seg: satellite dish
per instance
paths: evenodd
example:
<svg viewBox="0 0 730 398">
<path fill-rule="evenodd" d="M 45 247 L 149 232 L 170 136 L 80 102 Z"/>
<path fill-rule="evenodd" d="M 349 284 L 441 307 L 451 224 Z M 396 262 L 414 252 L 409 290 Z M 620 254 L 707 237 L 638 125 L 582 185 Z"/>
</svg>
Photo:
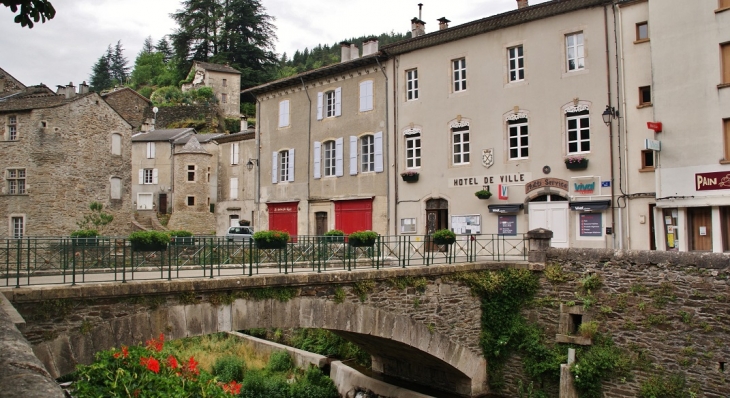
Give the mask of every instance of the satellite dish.
<svg viewBox="0 0 730 398">
<path fill-rule="evenodd" d="M 154 112 L 152 113 L 156 113 L 154 114 L 158 113 L 159 110 L 158 107 L 153 107 L 152 111 Z"/>
</svg>

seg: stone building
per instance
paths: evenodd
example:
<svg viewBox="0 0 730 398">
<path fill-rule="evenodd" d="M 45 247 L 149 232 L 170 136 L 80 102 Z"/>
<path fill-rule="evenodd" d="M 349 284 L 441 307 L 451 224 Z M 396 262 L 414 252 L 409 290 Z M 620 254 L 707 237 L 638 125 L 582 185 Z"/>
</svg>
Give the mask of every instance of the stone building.
<svg viewBox="0 0 730 398">
<path fill-rule="evenodd" d="M 132 125 L 135 130 L 139 130 L 142 125 L 145 121 L 145 111 L 152 106 L 152 102 L 134 90 L 128 87 L 119 87 L 101 94 L 102 98 L 126 120 Z"/>
<path fill-rule="evenodd" d="M 19 93 L 26 89 L 27 87 L 4 70 L 0 67 L 0 100 L 15 94 Z"/>
<path fill-rule="evenodd" d="M 88 86 L 82 85 L 77 92 L 72 84 L 61 86 L 56 94 L 45 86 L 33 86 L 0 101 L 0 159 L 4 180 L 0 202 L 0 236 L 8 237 L 29 236 L 56 236 L 67 235 L 78 228 L 76 224 L 89 211 L 88 206 L 94 201 L 104 204 L 104 211 L 113 215 L 115 220 L 102 232 L 107 235 L 123 235 L 129 232 L 132 212 L 130 196 L 131 190 L 131 126 L 97 94 L 88 92 Z"/>
<path fill-rule="evenodd" d="M 255 134 L 253 129 L 223 136 L 215 139 L 220 154 L 218 165 L 218 181 L 219 186 L 218 199 L 215 210 L 216 218 L 216 229 L 217 235 L 225 235 L 229 226 L 238 226 L 241 222 L 246 223 L 256 228 L 258 227 L 255 215 L 256 205 L 256 175 L 258 168 L 254 162 L 257 158 L 257 152 L 255 146 Z"/>
<path fill-rule="evenodd" d="M 257 209 L 255 221 L 259 228 L 284 230 L 293 235 L 320 235 L 332 229 L 340 229 L 347 233 L 359 230 L 373 230 L 383 234 L 387 233 L 388 207 L 387 110 L 386 93 L 386 79 L 379 63 L 382 59 L 377 52 L 377 39 L 365 42 L 361 58 L 359 48 L 349 43 L 342 43 L 342 62 L 248 89 L 241 93 L 253 95 L 257 101 L 257 131 L 256 148 L 260 148 L 252 162 L 256 172 L 259 191 L 256 195 Z"/>
<path fill-rule="evenodd" d="M 240 117 L 240 72 L 230 66 L 210 63 L 199 61 L 194 61 L 190 72 L 193 76 L 192 82 L 182 85 L 183 92 L 204 87 L 210 87 L 213 91 L 224 116 L 234 118 Z"/>
</svg>

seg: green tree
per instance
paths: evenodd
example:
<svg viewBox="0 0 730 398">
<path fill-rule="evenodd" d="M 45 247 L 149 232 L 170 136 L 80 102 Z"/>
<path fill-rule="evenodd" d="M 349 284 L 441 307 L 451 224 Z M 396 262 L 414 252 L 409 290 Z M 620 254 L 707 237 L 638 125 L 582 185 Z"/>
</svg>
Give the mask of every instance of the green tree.
<svg viewBox="0 0 730 398">
<path fill-rule="evenodd" d="M 118 85 L 122 85 L 126 83 L 129 76 L 129 72 L 130 68 L 127 65 L 128 62 L 123 53 L 123 48 L 120 40 L 119 39 L 113 50 L 109 49 L 109 53 L 110 73 Z"/>
<path fill-rule="evenodd" d="M 152 37 L 148 36 L 144 41 L 143 46 L 141 50 L 141 53 L 150 53 L 155 52 L 155 47 L 152 41 Z"/>
<path fill-rule="evenodd" d="M 158 42 L 155 47 L 156 51 L 163 55 L 163 62 L 168 63 L 173 57 L 173 50 L 169 43 L 169 41 L 163 36 Z"/>
<path fill-rule="evenodd" d="M 107 225 L 111 223 L 114 219 L 113 215 L 104 212 L 103 209 L 104 205 L 99 202 L 91 202 L 89 206 L 90 213 L 83 216 L 83 219 L 77 223 L 78 229 L 87 230 L 92 229 L 97 230 L 102 233 Z"/>
<path fill-rule="evenodd" d="M 101 56 L 92 68 L 92 73 L 90 77 L 90 87 L 92 91 L 100 92 L 103 90 L 113 87 L 114 84 L 110 70 L 110 62 L 109 57 L 110 47 L 109 50 Z"/>
<path fill-rule="evenodd" d="M 49 20 L 54 18 L 56 11 L 50 1 L 46 0 L 0 0 L 0 4 L 10 8 L 10 10 L 14 13 L 18 12 L 14 19 L 14 23 L 20 23 L 22 27 L 28 26 L 28 28 L 33 28 L 34 24 L 40 21 L 44 23 Z"/>
</svg>

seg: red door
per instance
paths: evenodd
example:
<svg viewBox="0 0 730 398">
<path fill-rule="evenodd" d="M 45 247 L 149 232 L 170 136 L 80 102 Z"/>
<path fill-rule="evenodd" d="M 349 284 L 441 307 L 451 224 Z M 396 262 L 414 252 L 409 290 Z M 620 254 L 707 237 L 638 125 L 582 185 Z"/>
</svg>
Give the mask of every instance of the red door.
<svg viewBox="0 0 730 398">
<path fill-rule="evenodd" d="M 288 232 L 292 237 L 292 241 L 296 241 L 297 230 L 298 202 L 291 202 L 287 203 L 282 203 L 268 204 L 269 220 L 269 230 L 279 230 Z"/>
<path fill-rule="evenodd" d="M 372 199 L 362 199 L 364 200 L 335 201 L 335 228 L 342 231 L 346 234 L 358 231 L 367 230 L 372 230 Z"/>
</svg>

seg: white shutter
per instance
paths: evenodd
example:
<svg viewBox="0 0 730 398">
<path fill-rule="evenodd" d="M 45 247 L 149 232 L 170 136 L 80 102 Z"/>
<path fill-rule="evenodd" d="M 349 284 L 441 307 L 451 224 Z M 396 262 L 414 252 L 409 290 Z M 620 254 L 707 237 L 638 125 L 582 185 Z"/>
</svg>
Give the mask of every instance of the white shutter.
<svg viewBox="0 0 730 398">
<path fill-rule="evenodd" d="M 375 155 L 375 172 L 383 172 L 384 168 L 383 167 L 383 133 L 378 131 L 375 135 L 374 145 Z"/>
<path fill-rule="evenodd" d="M 358 161 L 357 163 L 358 155 L 358 146 L 357 148 L 358 138 L 355 136 L 350 136 L 350 175 L 356 175 L 358 171 Z"/>
<path fill-rule="evenodd" d="M 275 183 L 274 184 L 278 183 L 278 153 L 273 151 L 272 156 L 272 183 Z"/>
<path fill-rule="evenodd" d="M 323 118 L 323 94 L 322 92 L 318 92 L 317 97 L 317 120 L 322 120 Z"/>
<path fill-rule="evenodd" d="M 240 154 L 240 143 L 234 143 L 233 147 L 233 160 L 232 164 L 237 165 L 239 164 Z"/>
<path fill-rule="evenodd" d="M 152 182 L 154 184 L 158 184 L 158 169 L 153 169 Z"/>
<path fill-rule="evenodd" d="M 288 173 L 288 181 L 293 183 L 294 179 L 294 150 L 293 148 L 289 150 L 289 154 Z"/>
<path fill-rule="evenodd" d="M 289 126 L 289 100 L 284 100 L 279 103 L 279 127 L 285 127 Z"/>
<path fill-rule="evenodd" d="M 148 142 L 147 145 L 147 158 L 150 159 L 154 159 L 155 157 L 155 143 L 153 142 Z"/>
<path fill-rule="evenodd" d="M 369 111 L 373 109 L 373 81 L 369 80 L 360 83 L 360 104 L 359 108 L 360 112 Z"/>
<path fill-rule="evenodd" d="M 141 184 L 139 185 L 144 184 L 144 169 L 140 169 L 139 172 L 139 182 L 137 183 Z"/>
<path fill-rule="evenodd" d="M 335 173 L 337 177 L 343 176 L 343 141 L 344 143 L 342 136 L 336 140 L 335 155 Z"/>
<path fill-rule="evenodd" d="M 235 178 L 230 178 L 230 194 L 229 196 L 231 200 L 237 200 L 238 198 L 238 178 L 233 177 Z"/>
<path fill-rule="evenodd" d="M 314 179 L 320 179 L 321 177 L 321 143 L 316 141 L 314 143 L 314 155 L 313 153 L 314 167 L 313 173 L 314 175 Z"/>
<path fill-rule="evenodd" d="M 335 91 L 335 116 L 341 116 L 341 87 L 337 87 Z"/>
</svg>

